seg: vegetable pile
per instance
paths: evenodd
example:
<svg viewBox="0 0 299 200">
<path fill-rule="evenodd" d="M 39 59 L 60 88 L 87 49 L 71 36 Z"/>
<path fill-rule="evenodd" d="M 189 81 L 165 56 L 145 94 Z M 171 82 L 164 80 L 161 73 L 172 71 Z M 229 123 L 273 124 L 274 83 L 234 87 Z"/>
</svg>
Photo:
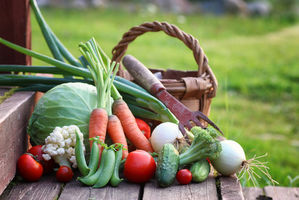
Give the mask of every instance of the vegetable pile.
<svg viewBox="0 0 299 200">
<path fill-rule="evenodd" d="M 244 151 L 240 145 L 233 141 L 228 140 L 220 141 L 216 130 L 210 126 L 205 129 L 194 126 L 184 137 L 178 127 L 178 121 L 166 106 L 140 86 L 123 78 L 116 76 L 119 64 L 111 61 L 94 38 L 78 45 L 82 56 L 77 59 L 65 48 L 44 20 L 35 0 L 30 0 L 31 6 L 53 57 L 46 56 L 11 43 L 0 37 L 1 43 L 15 50 L 43 61 L 54 66 L 44 67 L 40 66 L 0 65 L 0 72 L 7 71 L 12 73 L 0 75 L 0 85 L 18 86 L 17 91 L 25 90 L 46 92 L 38 102 L 29 121 L 28 130 L 31 142 L 34 146 L 25 154 L 20 157 L 17 164 L 19 174 L 27 181 L 38 181 L 43 174 L 52 173 L 55 167 L 57 181 L 66 182 L 73 180 L 73 170 L 77 168 L 80 173 L 78 180 L 81 184 L 98 188 L 104 187 L 108 184 L 115 187 L 119 185 L 123 179 L 137 183 L 143 183 L 155 178 L 159 187 L 168 187 L 176 182 L 180 184 L 188 184 L 192 181 L 197 183 L 207 180 L 213 166 L 216 171 L 223 175 L 228 176 L 239 172 L 249 172 L 249 178 L 256 184 L 255 173 L 250 166 L 257 167 L 274 183 L 265 164 L 254 159 L 246 160 Z M 59 75 L 52 77 L 48 77 L 33 75 L 27 73 L 49 73 Z M 155 127 L 148 124 L 146 120 L 153 120 L 159 124 Z"/>
</svg>

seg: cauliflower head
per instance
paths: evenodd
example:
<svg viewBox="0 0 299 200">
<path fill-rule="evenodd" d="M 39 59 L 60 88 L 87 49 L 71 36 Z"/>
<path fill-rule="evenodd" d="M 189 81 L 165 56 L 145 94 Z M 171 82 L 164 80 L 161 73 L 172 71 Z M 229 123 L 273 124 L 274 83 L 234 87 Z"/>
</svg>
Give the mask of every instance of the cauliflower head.
<svg viewBox="0 0 299 200">
<path fill-rule="evenodd" d="M 83 135 L 78 126 L 74 125 L 69 125 L 71 126 L 55 127 L 55 128 L 51 134 L 45 139 L 45 145 L 42 147 L 44 154 L 42 155 L 45 160 L 50 160 L 52 157 L 58 165 L 68 164 L 64 162 L 68 162 L 71 163 L 73 168 L 77 168 L 77 164 L 75 154 L 76 134 L 76 130 L 78 133 L 84 150 L 85 152 L 85 147 L 83 143 L 84 138 Z"/>
</svg>

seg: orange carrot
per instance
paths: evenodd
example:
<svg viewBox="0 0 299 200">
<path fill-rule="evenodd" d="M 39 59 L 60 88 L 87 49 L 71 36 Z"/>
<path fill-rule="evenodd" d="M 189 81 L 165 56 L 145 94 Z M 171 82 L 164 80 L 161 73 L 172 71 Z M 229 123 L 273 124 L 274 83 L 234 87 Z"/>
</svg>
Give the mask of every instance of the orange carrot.
<svg viewBox="0 0 299 200">
<path fill-rule="evenodd" d="M 95 108 L 92 112 L 90 116 L 89 125 L 89 138 L 99 136 L 99 139 L 103 142 L 105 142 L 106 133 L 108 120 L 108 115 L 106 110 L 102 108 Z M 100 151 L 99 153 L 101 159 L 101 155 L 103 148 L 99 143 L 98 147 L 99 146 Z M 90 150 L 92 146 L 92 141 L 90 141 Z"/>
<path fill-rule="evenodd" d="M 141 149 L 149 152 L 153 152 L 152 146 L 151 145 L 149 141 L 143 134 L 138 127 L 135 118 L 126 103 L 121 99 L 114 101 L 113 106 L 113 113 L 118 117 L 121 122 L 124 131 L 127 138 L 135 145 L 137 149 Z"/>
<path fill-rule="evenodd" d="M 124 149 L 122 151 L 122 157 L 123 159 L 127 157 L 128 155 L 128 147 L 126 138 L 120 121 L 118 117 L 115 115 L 110 115 L 108 119 L 108 123 L 107 130 L 109 135 L 113 142 L 114 143 L 119 143 L 124 145 Z"/>
</svg>

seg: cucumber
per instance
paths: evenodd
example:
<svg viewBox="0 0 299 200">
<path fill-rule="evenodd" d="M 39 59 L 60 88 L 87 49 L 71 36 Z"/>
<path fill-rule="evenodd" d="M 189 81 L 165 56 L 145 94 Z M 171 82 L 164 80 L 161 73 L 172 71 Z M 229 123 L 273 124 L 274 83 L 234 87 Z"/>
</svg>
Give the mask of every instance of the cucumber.
<svg viewBox="0 0 299 200">
<path fill-rule="evenodd" d="M 190 170 L 192 174 L 192 181 L 195 182 L 202 182 L 207 179 L 208 176 L 210 172 L 210 166 L 209 162 L 205 159 L 198 161 L 193 164 L 192 165 L 190 169 Z"/>
<path fill-rule="evenodd" d="M 161 152 L 160 153 L 158 158 L 158 162 L 156 172 L 156 178 L 159 186 L 161 187 L 165 187 L 169 186 L 174 182 L 179 165 L 179 154 L 175 147 L 171 144 L 164 144 L 164 145 Z"/>
</svg>

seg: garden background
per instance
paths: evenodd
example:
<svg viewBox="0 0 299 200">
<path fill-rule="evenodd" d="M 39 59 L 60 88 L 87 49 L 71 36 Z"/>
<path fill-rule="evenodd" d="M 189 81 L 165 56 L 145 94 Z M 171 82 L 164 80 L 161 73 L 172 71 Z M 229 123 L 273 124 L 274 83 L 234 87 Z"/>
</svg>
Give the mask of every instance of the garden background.
<svg viewBox="0 0 299 200">
<path fill-rule="evenodd" d="M 189 1 L 187 5 L 193 5 L 189 11 L 164 8 L 155 2 L 147 1 L 126 1 L 100 1 L 96 4 L 89 1 L 84 4 L 75 4 L 70 1 L 54 1 L 50 4 L 45 1 L 37 1 L 43 4 L 42 12 L 49 25 L 60 39 L 72 53 L 78 57 L 80 53 L 78 49 L 79 42 L 95 37 L 103 49 L 110 55 L 112 49 L 118 42 L 124 33 L 132 27 L 148 21 L 166 21 L 177 26 L 181 29 L 197 38 L 209 60 L 210 65 L 218 80 L 219 88 L 216 96 L 212 102 L 210 118 L 224 131 L 226 137 L 237 141 L 245 148 L 247 158 L 268 154 L 263 161 L 267 161 L 272 177 L 279 182 L 281 186 L 299 187 L 299 132 L 298 123 L 299 109 L 298 105 L 299 99 L 299 40 L 298 3 L 292 0 L 282 1 L 267 1 L 268 9 L 266 13 L 257 13 L 250 11 L 237 10 L 231 11 L 226 8 L 212 7 L 203 1 Z M 149 67 L 154 68 L 169 68 L 183 70 L 196 70 L 196 65 L 191 51 L 180 41 L 170 37 L 162 33 L 148 33 L 140 37 L 129 46 L 128 53 L 133 55 Z M 32 50 L 50 55 L 47 47 L 33 15 L 32 16 Z M 260 186 L 270 184 L 265 177 L 261 177 Z M 33 65 L 45 65 L 45 64 L 33 59 Z M 245 1 L 246 9 L 254 2 Z M 249 186 L 244 179 L 241 184 Z"/>
</svg>

